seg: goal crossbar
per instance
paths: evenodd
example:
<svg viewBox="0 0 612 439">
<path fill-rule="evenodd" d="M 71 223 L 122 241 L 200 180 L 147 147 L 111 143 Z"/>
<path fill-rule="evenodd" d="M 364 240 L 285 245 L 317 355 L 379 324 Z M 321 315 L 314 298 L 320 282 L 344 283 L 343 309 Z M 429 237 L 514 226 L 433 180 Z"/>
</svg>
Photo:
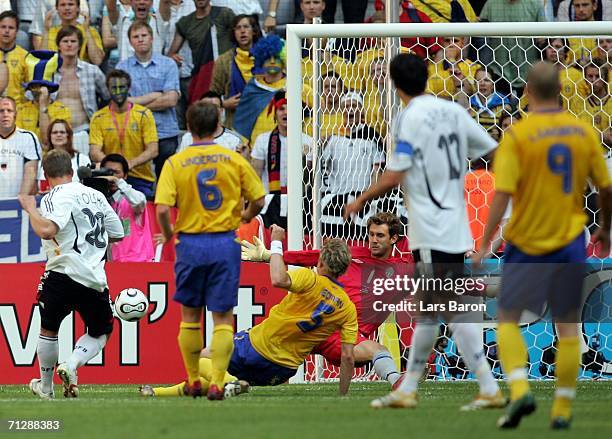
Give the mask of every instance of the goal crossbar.
<svg viewBox="0 0 612 439">
<path fill-rule="evenodd" d="M 607 35 L 612 35 L 612 22 L 529 22 L 511 23 L 501 22 L 499 23 L 420 23 L 366 24 L 362 25 L 348 24 L 291 24 L 287 26 L 287 98 L 288 120 L 288 164 L 287 175 L 288 197 L 288 250 L 300 250 L 303 246 L 303 225 L 302 210 L 303 188 L 302 147 L 301 140 L 302 126 L 301 97 L 303 81 L 301 59 L 302 39 L 307 38 L 322 38 L 395 37 L 433 37 L 444 36 L 465 37 L 469 36 L 490 37 L 546 37 L 565 36 L 588 37 Z"/>
</svg>

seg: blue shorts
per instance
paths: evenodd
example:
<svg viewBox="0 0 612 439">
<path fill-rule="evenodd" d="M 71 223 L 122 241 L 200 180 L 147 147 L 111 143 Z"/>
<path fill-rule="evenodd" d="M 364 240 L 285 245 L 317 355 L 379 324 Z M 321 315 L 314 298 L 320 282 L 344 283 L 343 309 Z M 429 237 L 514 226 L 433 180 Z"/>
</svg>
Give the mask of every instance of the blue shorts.
<svg viewBox="0 0 612 439">
<path fill-rule="evenodd" d="M 250 385 L 259 386 L 274 386 L 284 383 L 296 373 L 298 369 L 293 369 L 273 363 L 262 356 L 255 350 L 251 344 L 248 331 L 242 331 L 234 335 L 234 349 L 228 369 L 228 372 L 240 379 L 248 381 Z"/>
<path fill-rule="evenodd" d="M 556 251 L 543 255 L 534 256 L 524 253 L 515 246 L 509 243 L 505 248 L 502 282 L 499 300 L 499 308 L 506 310 L 528 310 L 542 316 L 548 303 L 553 318 L 562 322 L 573 322 L 581 305 L 582 299 L 582 287 L 586 271 L 586 260 L 585 237 L 582 232 L 576 239 L 566 246 Z"/>
<path fill-rule="evenodd" d="M 176 248 L 175 276 L 176 284 L 176 292 L 174 296 L 174 300 L 188 307 L 206 307 L 209 311 L 218 312 L 227 312 L 237 305 L 240 274 L 240 246 L 235 240 L 237 234 L 233 232 L 202 234 L 180 234 Z"/>
</svg>

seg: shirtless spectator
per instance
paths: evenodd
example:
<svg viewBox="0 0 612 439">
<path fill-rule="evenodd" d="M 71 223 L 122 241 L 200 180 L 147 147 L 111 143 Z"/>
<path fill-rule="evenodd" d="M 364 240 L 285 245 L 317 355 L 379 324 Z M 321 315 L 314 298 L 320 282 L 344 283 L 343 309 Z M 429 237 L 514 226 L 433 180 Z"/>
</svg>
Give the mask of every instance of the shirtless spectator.
<svg viewBox="0 0 612 439">
<path fill-rule="evenodd" d="M 84 43 L 81 48 L 79 54 L 79 58 L 92 64 L 99 65 L 103 62 L 105 54 L 103 48 L 102 40 L 98 31 L 94 28 L 90 26 L 90 20 L 89 15 L 85 13 L 81 13 L 77 0 L 56 0 L 57 13 L 61 21 L 60 25 L 53 26 L 52 21 L 54 10 L 47 12 L 44 24 L 44 32 L 42 40 L 41 48 L 50 50 L 57 51 L 56 36 L 62 27 L 70 25 L 74 26 L 80 30 L 84 38 Z M 82 24 L 77 21 L 79 17 L 82 17 Z"/>
<path fill-rule="evenodd" d="M 56 39 L 58 50 L 63 59 L 63 65 L 54 76 L 54 81 L 60 85 L 57 99 L 69 108 L 72 116 L 70 121 L 74 131 L 73 145 L 77 151 L 89 155 L 89 138 L 88 133 L 90 120 L 98 109 L 98 98 L 107 102 L 110 98 L 105 82 L 105 77 L 99 67 L 81 60 L 78 56 L 83 42 L 83 36 L 79 29 L 73 26 L 65 26 L 59 32 Z"/>
</svg>

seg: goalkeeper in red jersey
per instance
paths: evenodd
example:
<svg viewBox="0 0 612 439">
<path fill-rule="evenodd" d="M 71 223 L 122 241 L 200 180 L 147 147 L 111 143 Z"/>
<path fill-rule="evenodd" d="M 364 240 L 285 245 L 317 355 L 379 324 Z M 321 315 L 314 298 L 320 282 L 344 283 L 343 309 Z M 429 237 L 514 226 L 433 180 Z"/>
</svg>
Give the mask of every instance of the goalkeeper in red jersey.
<svg viewBox="0 0 612 439">
<path fill-rule="evenodd" d="M 390 277 L 397 275 L 412 275 L 413 261 L 412 255 L 394 257 L 393 252 L 400 235 L 402 226 L 398 217 L 391 213 L 378 213 L 368 219 L 367 225 L 368 237 L 368 247 L 351 247 L 352 260 L 345 274 L 338 278 L 349 297 L 356 305 L 359 326 L 357 343 L 354 349 L 355 363 L 359 365 L 371 361 L 378 376 L 390 382 L 394 390 L 399 386 L 401 376 L 387 348 L 370 338 L 386 316 L 378 312 L 372 319 L 371 303 L 364 303 L 362 299 L 373 295 L 361 295 L 373 278 Z M 470 402 L 462 406 L 461 411 L 468 411 L 503 407 L 506 403 L 483 352 L 481 330 L 476 323 L 451 323 L 450 327 L 454 339 L 464 359 L 469 360 L 479 385 L 479 394 Z M 313 349 L 312 353 L 320 354 L 332 364 L 339 365 L 340 345 L 339 333 L 335 333 L 322 343 Z M 314 266 L 318 261 L 319 250 L 284 251 L 284 260 L 290 265 Z M 270 256 L 261 241 L 255 239 L 255 245 L 242 241 L 242 259 L 252 261 L 268 261 Z"/>
<path fill-rule="evenodd" d="M 374 319 L 365 312 L 367 305 L 361 303 L 365 279 L 375 277 L 389 277 L 399 273 L 390 273 L 389 269 L 406 269 L 412 260 L 411 256 L 403 258 L 392 256 L 395 245 L 399 238 L 402 226 L 398 217 L 391 213 L 378 213 L 368 219 L 367 226 L 369 247 L 351 247 L 352 260 L 345 274 L 338 279 L 357 309 L 359 326 L 357 343 L 354 350 L 355 362 L 358 366 L 372 361 L 375 372 L 379 377 L 388 381 L 393 386 L 401 377 L 394 360 L 387 348 L 370 338 L 380 325 L 380 318 Z M 312 353 L 321 355 L 334 366 L 339 366 L 341 358 L 341 346 L 340 333 L 336 332 L 314 349 Z M 284 251 L 284 259 L 287 264 L 301 266 L 317 266 L 320 250 L 306 250 L 304 251 Z M 242 241 L 242 260 L 256 262 L 269 262 L 270 254 L 261 241 L 255 238 L 255 244 Z"/>
</svg>

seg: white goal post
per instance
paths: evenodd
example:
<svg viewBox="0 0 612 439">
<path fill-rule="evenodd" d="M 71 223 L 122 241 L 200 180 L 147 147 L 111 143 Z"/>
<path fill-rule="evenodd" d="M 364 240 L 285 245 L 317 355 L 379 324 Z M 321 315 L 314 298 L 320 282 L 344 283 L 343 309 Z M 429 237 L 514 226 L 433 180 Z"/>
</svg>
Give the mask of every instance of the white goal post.
<svg viewBox="0 0 612 439">
<path fill-rule="evenodd" d="M 318 228 L 321 213 L 322 195 L 320 187 L 323 169 L 320 165 L 318 157 L 323 138 L 321 102 L 325 97 L 322 91 L 323 67 L 332 65 L 328 58 L 322 59 L 321 53 L 329 50 L 326 45 L 330 39 L 353 39 L 360 42 L 365 39 L 386 39 L 376 50 L 384 51 L 384 62 L 387 67 L 392 57 L 400 51 L 400 38 L 448 37 L 517 38 L 531 38 L 533 43 L 540 38 L 600 38 L 604 35 L 612 39 L 612 22 L 581 22 L 553 23 L 527 22 L 505 23 L 474 23 L 362 24 L 292 24 L 287 26 L 287 113 L 288 126 L 287 145 L 287 233 L 289 250 L 301 250 L 305 248 L 319 248 L 322 234 Z M 300 382 L 304 376 L 307 381 L 324 381 L 328 379 L 330 369 L 319 356 L 307 360 L 307 366 L 293 382 Z M 390 127 L 394 114 L 399 108 L 389 74 L 385 76 L 386 86 L 378 91 L 383 95 L 384 117 L 383 124 Z M 587 349 L 588 335 L 601 332 L 605 340 L 605 349 L 612 349 L 610 329 L 596 327 L 582 328 L 586 338 L 582 351 Z M 305 143 L 303 136 L 307 116 L 311 130 L 312 142 L 310 149 L 309 168 L 305 164 Z M 387 128 L 380 138 L 388 155 L 393 146 L 391 128 Z M 305 110 L 304 91 L 306 83 L 312 90 L 311 108 Z M 544 357 L 544 347 L 538 345 L 532 340 L 537 351 L 534 365 Z M 312 46 L 308 46 L 309 55 L 303 59 L 304 39 L 314 39 Z M 310 59 L 310 74 L 303 73 L 304 59 Z M 361 239 L 351 231 L 339 237 L 346 239 Z M 612 362 L 604 365 L 607 374 L 612 374 Z M 371 371 L 367 371 L 358 378 L 371 379 Z M 543 329 L 551 337 L 554 332 L 549 326 Z M 494 324 L 484 325 L 492 331 Z M 608 55 L 608 63 L 612 63 L 611 55 Z M 350 74 L 355 75 L 354 67 Z M 376 178 L 373 171 L 371 178 Z M 405 359 L 401 351 L 399 355 Z M 484 64 L 480 67 L 489 68 Z"/>
<path fill-rule="evenodd" d="M 612 22 L 595 22 L 522 22 L 510 23 L 506 22 L 492 23 L 420 23 L 366 24 L 362 25 L 348 24 L 291 24 L 287 26 L 287 98 L 288 120 L 288 166 L 287 170 L 288 204 L 288 250 L 299 250 L 303 248 L 302 192 L 303 176 L 301 134 L 302 132 L 302 79 L 301 50 L 303 38 L 354 38 L 375 36 L 388 38 L 411 37 L 434 37 L 443 36 L 466 37 L 474 36 L 481 37 L 553 37 L 558 36 L 595 37 L 603 35 L 612 35 Z"/>
</svg>

